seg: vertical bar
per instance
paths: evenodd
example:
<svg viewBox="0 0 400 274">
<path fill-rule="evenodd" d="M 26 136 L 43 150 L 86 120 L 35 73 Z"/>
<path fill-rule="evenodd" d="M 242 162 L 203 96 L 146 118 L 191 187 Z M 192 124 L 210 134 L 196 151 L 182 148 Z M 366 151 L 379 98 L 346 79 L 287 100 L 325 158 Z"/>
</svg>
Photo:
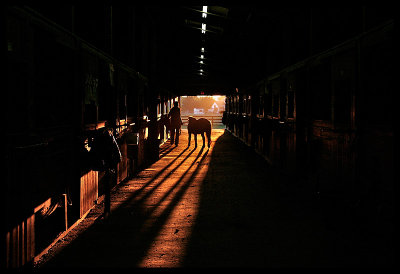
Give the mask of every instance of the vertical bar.
<svg viewBox="0 0 400 274">
<path fill-rule="evenodd" d="M 21 245 L 21 253 L 20 255 L 21 265 L 24 265 L 26 262 L 26 255 L 25 257 L 26 251 L 26 243 L 25 239 L 26 235 L 26 226 L 25 222 L 27 221 L 23 220 L 21 224 L 21 233 L 20 237 Z"/>
<path fill-rule="evenodd" d="M 10 255 L 11 251 L 10 253 L 11 247 L 11 233 L 9 230 L 6 235 L 6 267 L 7 269 L 10 268 L 11 254 Z"/>
<path fill-rule="evenodd" d="M 83 213 L 83 183 L 85 180 L 85 176 L 87 175 L 85 175 L 80 178 L 80 204 L 79 209 L 80 213 L 80 217 L 82 217 Z"/>
<path fill-rule="evenodd" d="M 12 267 L 19 267 L 19 259 L 18 261 L 19 253 L 19 225 L 17 225 L 13 230 L 13 246 L 12 253 L 13 251 Z"/>
<path fill-rule="evenodd" d="M 98 171 L 95 171 L 95 199 L 93 200 L 97 200 L 98 198 Z"/>
<path fill-rule="evenodd" d="M 68 207 L 67 200 L 67 194 L 63 194 L 64 198 L 64 216 L 65 226 L 65 230 L 68 230 L 68 212 L 67 205 Z"/>
<path fill-rule="evenodd" d="M 28 223 L 28 236 L 27 240 L 28 250 L 27 254 L 28 260 L 30 260 L 34 258 L 35 254 L 35 214 L 33 214 L 28 220 L 27 225 Z"/>
</svg>

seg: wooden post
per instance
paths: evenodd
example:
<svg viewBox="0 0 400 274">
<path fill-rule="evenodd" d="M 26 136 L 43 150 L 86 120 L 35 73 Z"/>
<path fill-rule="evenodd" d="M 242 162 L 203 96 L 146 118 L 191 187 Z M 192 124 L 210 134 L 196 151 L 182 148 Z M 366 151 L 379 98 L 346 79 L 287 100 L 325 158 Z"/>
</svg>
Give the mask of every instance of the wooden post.
<svg viewBox="0 0 400 274">
<path fill-rule="evenodd" d="M 68 208 L 67 194 L 63 194 L 64 198 L 64 213 L 65 217 L 64 215 L 65 225 L 65 231 L 68 230 L 68 210 L 67 206 Z"/>
</svg>

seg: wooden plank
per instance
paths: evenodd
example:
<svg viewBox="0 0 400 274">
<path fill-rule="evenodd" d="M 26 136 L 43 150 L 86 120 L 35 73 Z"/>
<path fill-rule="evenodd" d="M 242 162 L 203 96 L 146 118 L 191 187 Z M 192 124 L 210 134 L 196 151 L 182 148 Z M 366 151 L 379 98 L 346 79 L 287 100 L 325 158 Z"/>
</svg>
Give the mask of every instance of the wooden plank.
<svg viewBox="0 0 400 274">
<path fill-rule="evenodd" d="M 6 268 L 17 268 L 22 266 L 29 262 L 34 258 L 35 248 L 35 231 L 34 227 L 35 219 L 35 215 L 33 214 L 25 220 L 18 224 L 9 231 L 8 230 L 5 237 L 6 251 Z"/>
<path fill-rule="evenodd" d="M 34 260 L 33 259 L 35 255 L 35 214 L 32 214 L 30 218 L 27 219 L 27 226 L 28 230 L 27 237 L 27 255 L 28 261 Z"/>
<path fill-rule="evenodd" d="M 96 171 L 91 171 L 81 177 L 80 186 L 80 217 L 82 217 L 86 212 L 92 208 L 96 201 L 98 197 L 98 172 Z"/>
</svg>

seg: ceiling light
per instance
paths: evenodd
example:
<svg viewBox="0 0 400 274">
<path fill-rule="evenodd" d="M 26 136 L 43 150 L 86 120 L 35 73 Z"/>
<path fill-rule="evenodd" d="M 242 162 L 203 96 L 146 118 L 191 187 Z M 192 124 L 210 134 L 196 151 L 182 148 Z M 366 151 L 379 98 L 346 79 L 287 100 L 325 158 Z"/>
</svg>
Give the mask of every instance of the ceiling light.
<svg viewBox="0 0 400 274">
<path fill-rule="evenodd" d="M 202 18 L 206 18 L 207 16 L 207 14 L 208 6 L 203 6 L 203 9 Z"/>
<path fill-rule="evenodd" d="M 204 23 L 202 23 L 202 29 L 201 27 L 202 30 L 203 35 L 206 31 L 206 24 Z"/>
</svg>

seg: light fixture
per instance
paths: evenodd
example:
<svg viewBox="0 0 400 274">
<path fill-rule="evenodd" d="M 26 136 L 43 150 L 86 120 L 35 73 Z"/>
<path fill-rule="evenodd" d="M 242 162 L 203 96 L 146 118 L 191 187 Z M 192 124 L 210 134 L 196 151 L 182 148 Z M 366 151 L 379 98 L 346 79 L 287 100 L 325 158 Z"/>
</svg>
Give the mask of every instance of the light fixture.
<svg viewBox="0 0 400 274">
<path fill-rule="evenodd" d="M 204 59 L 204 55 L 202 53 L 200 56 L 201 59 Z"/>
<path fill-rule="evenodd" d="M 203 52 L 203 54 L 205 50 L 203 46 L 201 49 L 201 52 Z"/>
<path fill-rule="evenodd" d="M 202 23 L 202 28 L 201 29 L 203 34 L 205 34 L 206 30 L 206 24 L 204 23 Z"/>
<path fill-rule="evenodd" d="M 207 16 L 207 14 L 208 6 L 203 6 L 203 9 L 202 18 L 206 18 Z"/>
</svg>

